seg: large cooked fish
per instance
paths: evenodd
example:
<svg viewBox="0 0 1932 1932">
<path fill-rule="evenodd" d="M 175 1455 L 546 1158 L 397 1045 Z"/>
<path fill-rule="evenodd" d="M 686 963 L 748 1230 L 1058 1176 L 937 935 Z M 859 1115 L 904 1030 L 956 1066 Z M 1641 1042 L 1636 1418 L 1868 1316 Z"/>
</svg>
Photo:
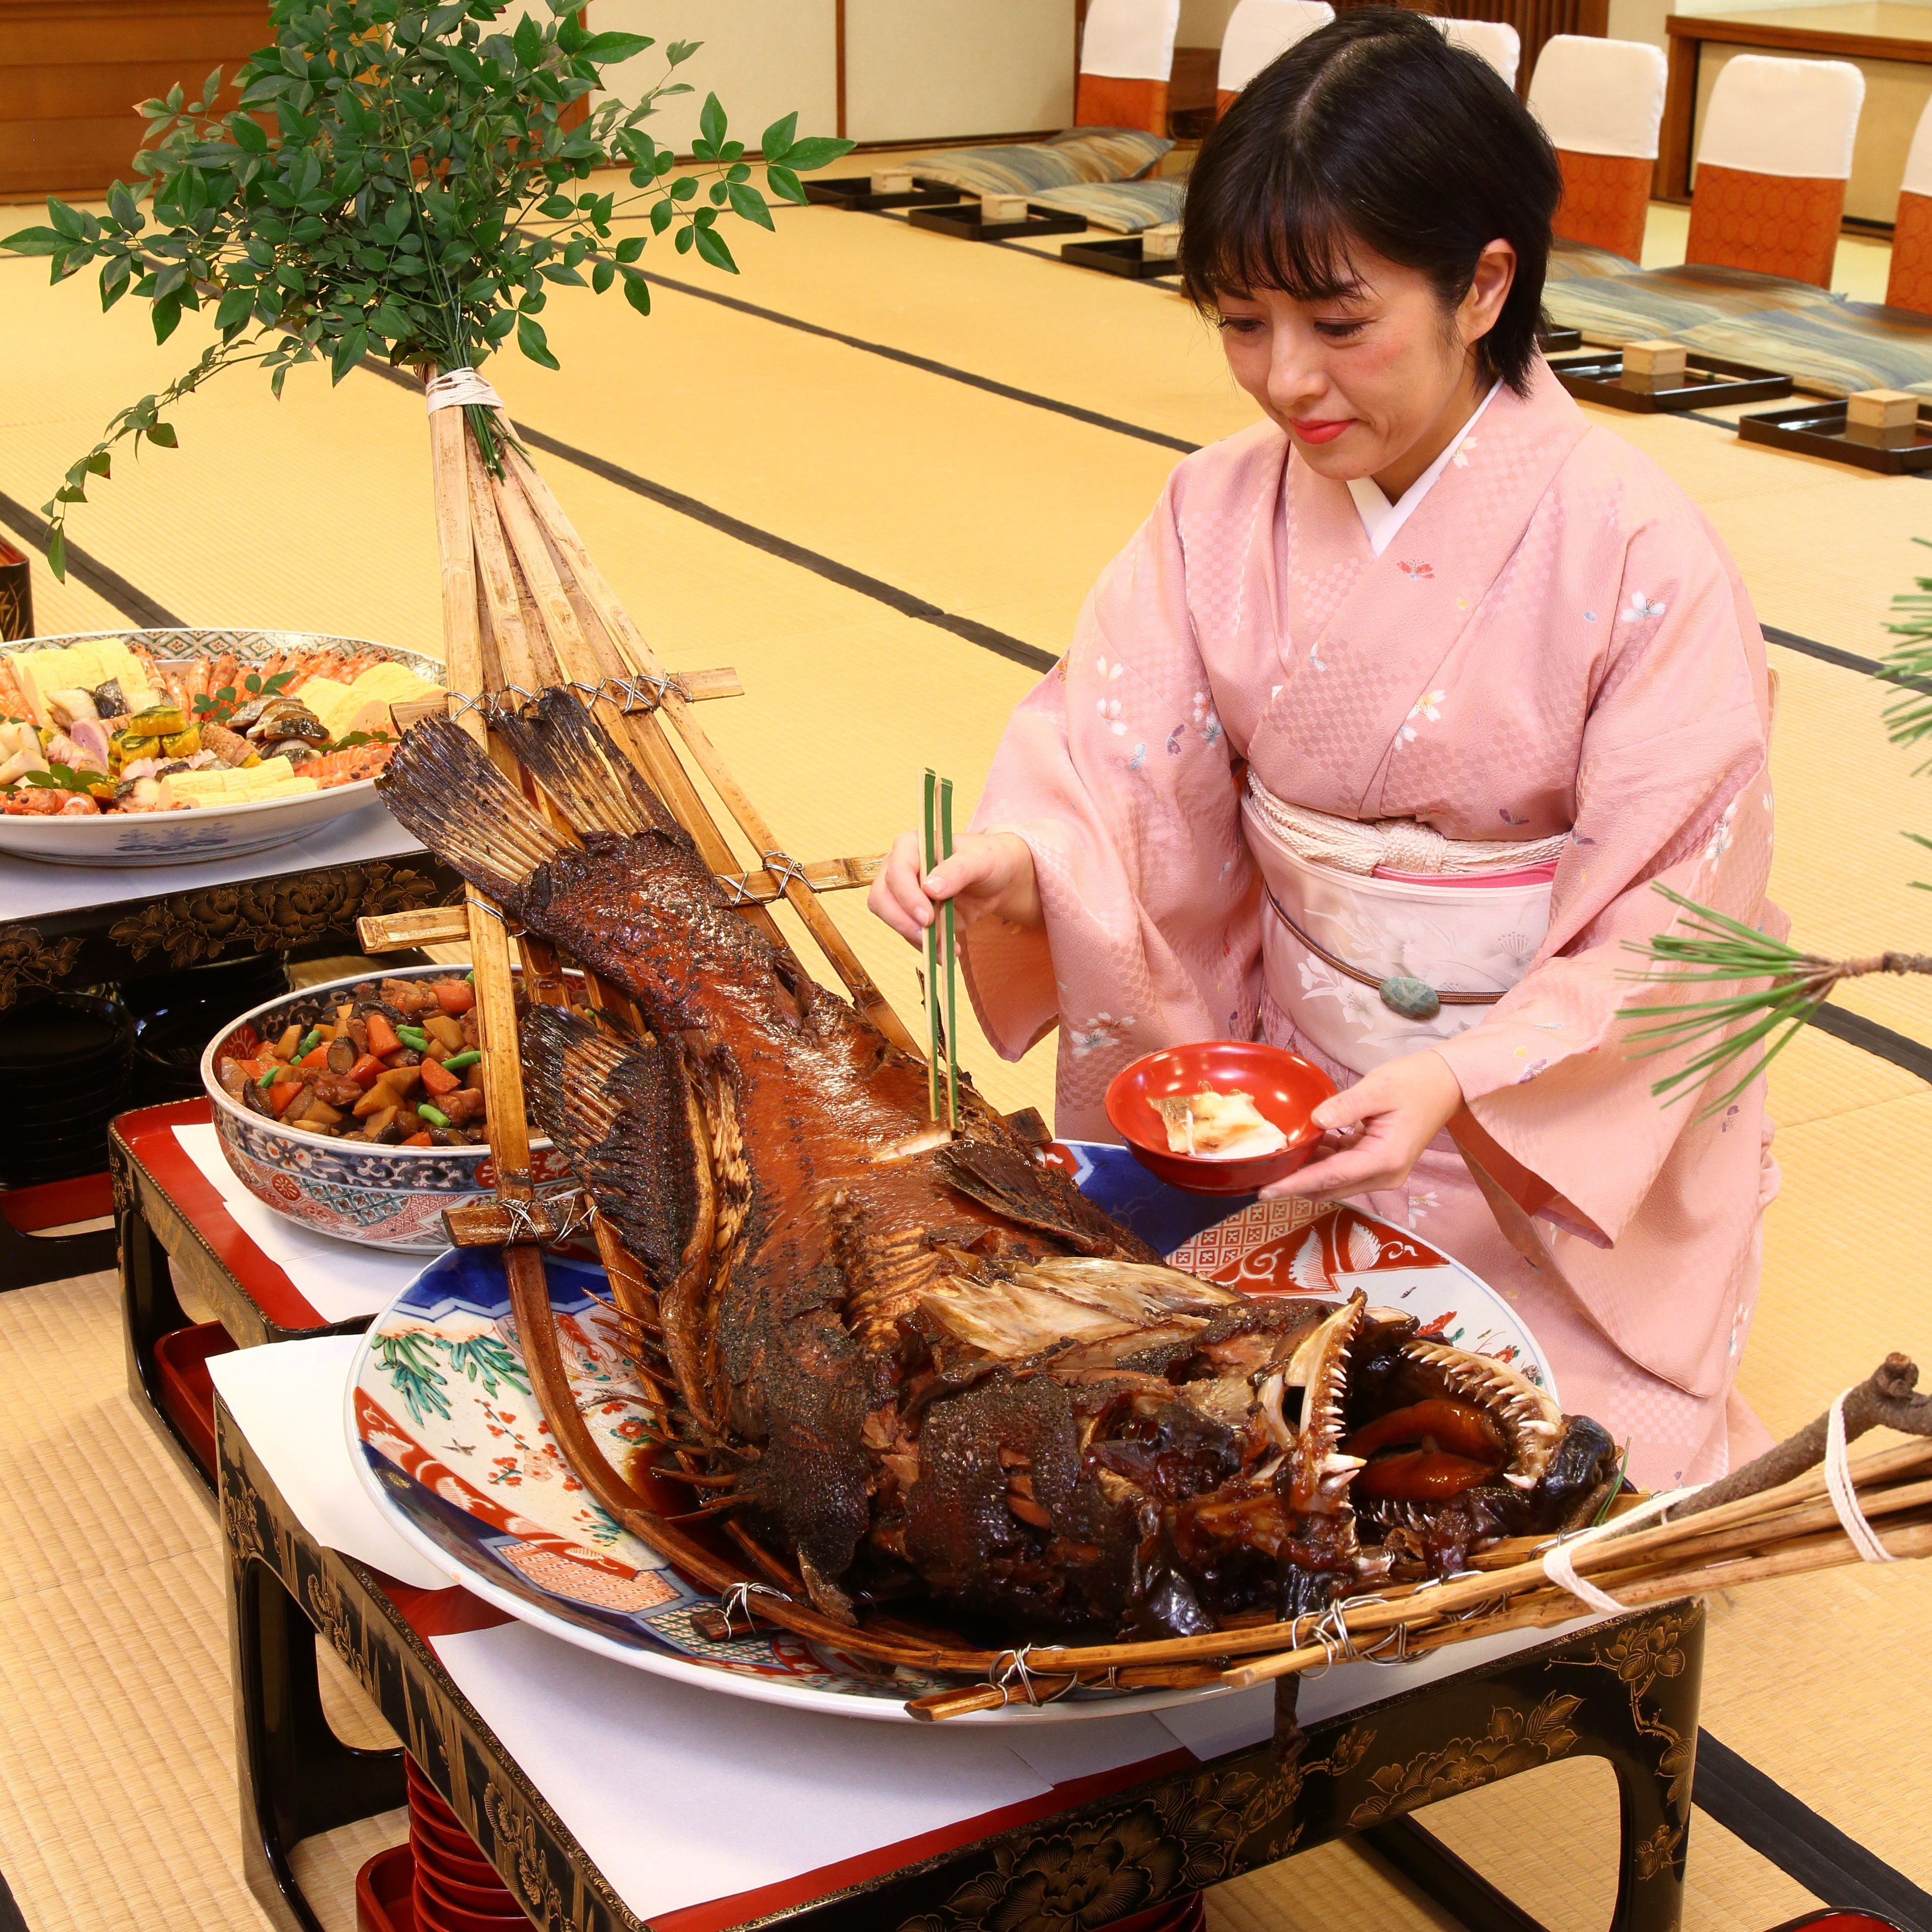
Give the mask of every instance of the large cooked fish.
<svg viewBox="0 0 1932 1932">
<path fill-rule="evenodd" d="M 1609 1438 L 1503 1366 L 1417 1337 L 1413 1322 L 1347 1304 L 1245 1296 L 1170 1269 L 1040 1159 L 1037 1142 L 963 1087 L 956 1136 L 928 1122 L 926 1071 L 736 914 L 688 838 L 570 693 L 554 692 L 501 729 L 581 842 L 532 807 L 462 732 L 442 720 L 416 727 L 378 783 L 392 811 L 432 849 L 515 916 L 631 996 L 649 1034 L 554 1006 L 532 1008 L 520 1036 L 530 1108 L 640 1264 L 656 1297 L 683 1442 L 699 1449 L 748 1524 L 786 1550 L 822 1612 L 926 1594 L 1000 1633 L 1095 1629 L 1192 1634 L 1242 1611 L 1294 1612 L 1373 1579 L 1456 1567 L 1480 1537 L 1573 1522 L 1612 1480 Z"/>
</svg>

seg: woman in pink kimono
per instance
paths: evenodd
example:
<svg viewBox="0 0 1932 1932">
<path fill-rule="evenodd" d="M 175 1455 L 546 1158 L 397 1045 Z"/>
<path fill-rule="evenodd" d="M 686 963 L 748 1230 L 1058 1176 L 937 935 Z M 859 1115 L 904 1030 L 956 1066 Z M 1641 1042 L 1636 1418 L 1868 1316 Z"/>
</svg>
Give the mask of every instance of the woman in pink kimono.
<svg viewBox="0 0 1932 1932">
<path fill-rule="evenodd" d="M 872 893 L 874 910 L 914 939 L 946 898 L 958 908 L 968 986 L 989 1040 L 1013 1058 L 1058 1025 L 1058 1132 L 1108 1138 L 1102 1096 L 1121 1067 L 1164 1045 L 1259 1036 L 1322 1064 L 1342 1090 L 1321 1110 L 1324 1154 L 1274 1192 L 1353 1200 L 1448 1249 L 1516 1304 L 1555 1366 L 1565 1402 L 1630 1439 L 1633 1474 L 1647 1485 L 1708 1479 L 1766 1439 L 1731 1387 L 1756 1290 L 1761 1210 L 1775 1186 L 1760 1082 L 1715 1114 L 1651 1093 L 1674 1059 L 1632 1058 L 1623 1007 L 1666 997 L 1632 980 L 1629 948 L 1673 924 L 1660 884 L 1747 922 L 1762 922 L 1771 838 L 1767 677 L 1761 634 L 1732 562 L 1696 507 L 1642 455 L 1582 414 L 1542 362 L 1534 339 L 1559 175 L 1544 136 L 1492 70 L 1412 14 L 1361 8 L 1306 39 L 1248 87 L 1206 142 L 1190 182 L 1181 262 L 1190 295 L 1220 328 L 1230 368 L 1267 420 L 1179 464 L 1148 521 L 1095 586 L 1068 652 L 1014 712 L 968 836 L 928 878 L 906 837 Z"/>
</svg>

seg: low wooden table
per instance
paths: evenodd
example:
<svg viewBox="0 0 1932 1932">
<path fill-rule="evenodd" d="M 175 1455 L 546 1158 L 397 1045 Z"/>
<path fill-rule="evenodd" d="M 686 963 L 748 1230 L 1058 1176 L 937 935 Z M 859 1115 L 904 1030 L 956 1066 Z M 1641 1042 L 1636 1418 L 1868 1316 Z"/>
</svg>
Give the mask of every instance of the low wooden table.
<svg viewBox="0 0 1932 1932">
<path fill-rule="evenodd" d="M 118 1117 L 110 1128 L 110 1151 L 130 1393 L 182 1466 L 212 1492 L 215 1478 L 164 1402 L 156 1347 L 164 1336 L 191 1325 L 176 1290 L 176 1276 L 212 1310 L 233 1346 L 245 1347 L 319 1334 L 361 1332 L 370 1317 L 330 1324 L 229 1215 L 220 1196 L 179 1145 L 172 1129 L 210 1121 L 211 1103 L 199 1099 L 132 1112 Z"/>
<path fill-rule="evenodd" d="M 1681 1603 L 1621 1618 L 1310 1726 L 1285 1756 L 1266 1744 L 1209 1760 L 1137 1767 L 1059 1786 L 1044 1798 L 826 1871 L 654 1918 L 658 1932 L 716 1932 L 776 1924 L 834 1932 L 985 1932 L 989 1925 L 1058 1924 L 1046 1901 L 1068 1918 L 1124 1864 L 1145 1870 L 1134 1912 L 1354 1833 L 1400 1868 L 1466 1927 L 1522 1932 L 1534 1923 L 1410 1817 L 1439 1799 L 1582 1754 L 1609 1760 L 1621 1794 L 1621 1852 L 1614 1932 L 1670 1932 L 1680 1918 L 1704 1631 L 1702 1606 Z M 226 1544 L 248 1879 L 278 1925 L 319 1932 L 319 1922 L 294 1880 L 288 1855 L 300 1839 L 403 1804 L 402 1754 L 352 1750 L 335 1739 L 322 1714 L 311 1638 L 319 1631 L 335 1649 L 533 1920 L 553 1932 L 612 1932 L 640 1924 L 443 1667 L 428 1639 L 496 1621 L 496 1614 L 463 1590 L 417 1591 L 314 1541 L 295 1518 L 218 1397 L 220 1517 Z"/>
<path fill-rule="evenodd" d="M 1442 1798 L 1581 1754 L 1608 1759 L 1620 1790 L 1620 1880 L 1612 1932 L 1670 1932 L 1680 1918 L 1702 1660 L 1702 1609 L 1677 1604 L 1597 1627 L 1310 1726 L 1298 1750 L 1280 1762 L 1268 1746 L 1078 1780 L 1036 1802 L 849 1866 L 653 1921 L 659 1932 L 722 1932 L 756 1923 L 860 1932 L 980 1932 L 1028 1885 L 1072 1899 L 1093 1875 L 1138 1859 L 1158 1882 L 1136 1910 L 1354 1833 L 1465 1925 L 1486 1932 L 1538 1932 L 1503 1892 L 1451 1853 L 1409 1814 Z M 289 1853 L 302 1839 L 404 1803 L 401 1754 L 351 1750 L 330 1731 L 320 1703 L 314 1640 L 328 1640 L 534 1920 L 554 1932 L 598 1932 L 640 1924 L 442 1666 L 428 1639 L 500 1622 L 500 1615 L 461 1588 L 415 1589 L 316 1541 L 295 1516 L 224 1406 L 214 1401 L 219 1512 L 230 1578 L 231 1637 L 245 1861 L 250 1887 L 273 1921 L 292 1932 L 320 1932 L 320 1920 L 295 1880 Z M 208 1118 L 205 1101 L 124 1114 L 113 1130 L 112 1170 L 125 1296 L 130 1388 L 184 1466 L 209 1479 L 158 1400 L 156 1343 L 188 1323 L 176 1292 L 176 1269 L 238 1346 L 362 1330 L 365 1319 L 327 1324 L 235 1222 L 172 1132 Z"/>
</svg>

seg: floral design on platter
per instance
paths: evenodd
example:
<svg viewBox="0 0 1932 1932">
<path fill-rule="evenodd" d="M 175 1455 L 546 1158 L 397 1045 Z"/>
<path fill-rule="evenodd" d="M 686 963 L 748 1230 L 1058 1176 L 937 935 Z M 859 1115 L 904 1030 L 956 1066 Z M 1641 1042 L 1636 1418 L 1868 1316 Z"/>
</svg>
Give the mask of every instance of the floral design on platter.
<svg viewBox="0 0 1932 1932">
<path fill-rule="evenodd" d="M 1374 1796 L 1358 1802 L 1348 1818 L 1350 1828 L 1361 1831 L 1424 1806 L 1543 1765 L 1567 1754 L 1578 1739 L 1568 1721 L 1584 1701 L 1580 1696 L 1552 1692 L 1528 1712 L 1502 1704 L 1492 1709 L 1487 1729 L 1480 1737 L 1460 1737 L 1406 1761 L 1381 1766 L 1369 1780 Z"/>
<path fill-rule="evenodd" d="M 0 1010 L 13 1006 L 25 991 L 57 988 L 71 980 L 84 943 L 77 934 L 51 941 L 33 926 L 13 926 L 0 932 Z"/>
<path fill-rule="evenodd" d="M 459 903 L 462 892 L 412 868 L 379 860 L 308 873 L 212 886 L 148 902 L 110 927 L 109 937 L 137 961 L 159 950 L 176 968 L 215 959 L 228 952 L 260 953 L 310 944 L 333 933 L 352 934 L 357 919 Z"/>
</svg>

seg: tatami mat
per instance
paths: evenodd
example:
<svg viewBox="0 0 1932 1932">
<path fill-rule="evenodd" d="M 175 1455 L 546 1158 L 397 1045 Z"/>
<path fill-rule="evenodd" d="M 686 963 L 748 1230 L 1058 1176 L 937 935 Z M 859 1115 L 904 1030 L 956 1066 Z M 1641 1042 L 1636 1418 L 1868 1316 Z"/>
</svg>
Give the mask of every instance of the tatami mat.
<svg viewBox="0 0 1932 1932">
<path fill-rule="evenodd" d="M 559 291 L 544 316 L 566 374 L 503 358 L 489 371 L 522 421 L 644 481 L 640 489 L 546 454 L 543 469 L 639 623 L 672 666 L 736 665 L 748 694 L 699 713 L 793 854 L 809 858 L 877 851 L 913 819 L 923 767 L 947 772 L 969 810 L 1006 714 L 1037 674 L 882 599 L 920 599 L 1049 656 L 1063 649 L 1093 577 L 1147 513 L 1178 452 L 1156 439 L 1204 443 L 1252 420 L 1209 331 L 1174 294 L 1066 268 L 1043 250 L 972 248 L 890 220 L 814 208 L 733 238 L 746 272 L 731 279 L 653 248 L 654 316 Z M 0 1862 L 33 1928 L 254 1927 L 262 1922 L 241 1883 L 222 1594 L 210 1515 L 128 1402 L 112 1285 L 105 1276 L 0 1298 Z M 311 370 L 276 404 L 251 371 L 226 376 L 175 411 L 181 449 L 125 460 L 71 522 L 74 544 L 184 621 L 338 631 L 440 650 L 427 441 L 418 398 L 368 372 L 332 388 Z M 1932 1091 L 1902 1067 L 1808 1029 L 1773 1074 L 1786 1190 L 1766 1221 L 1765 1289 L 1740 1386 L 1774 1430 L 1795 1427 L 1893 1346 L 1932 1358 L 1918 1262 L 1932 1241 L 1921 1184 Z M 1712 1733 L 1922 1886 L 1932 1887 L 1924 1830 L 1932 1783 L 1908 1740 L 1932 1706 L 1922 1634 L 1932 1609 L 1932 1573 L 1921 1568 L 1808 1580 L 1743 1596 L 1713 1618 L 1703 1720 Z M 1688 489 L 1733 551 L 1765 622 L 1868 658 L 1882 654 L 1889 597 L 1931 562 L 1932 490 L 1748 447 L 1712 424 L 1603 413 Z M 1932 826 L 1932 782 L 1883 739 L 1884 691 L 1854 672 L 1779 646 L 1778 896 L 1802 943 L 1834 953 L 1919 944 L 1932 857 L 1897 835 Z M 0 257 L 0 494 L 36 508 L 115 410 L 184 368 L 201 346 L 196 317 L 158 350 L 132 304 L 103 319 L 87 278 L 50 290 L 39 264 Z M 1608 1795 L 1600 1766 L 1581 1763 L 1456 1800 L 1429 1822 L 1556 1932 L 1601 1924 L 1609 1916 Z M 1334 1846 L 1221 1890 L 1211 1910 L 1223 1932 L 1420 1932 L 1438 1916 L 1360 1853 Z M 1804 1908 L 1803 1890 L 1700 1814 L 1694 1828 L 1687 1927 L 1760 1932 Z M 348 1932 L 353 1869 L 402 1831 L 396 1818 L 353 1826 L 300 1855 L 332 1931 Z M 916 957 L 844 894 L 826 902 L 891 998 L 916 1023 Z M 998 1105 L 1051 1104 L 1051 1046 L 1008 1068 L 967 1027 L 962 1055 Z M 1932 1044 L 1932 985 L 1892 980 L 1852 988 L 1849 1008 Z M 35 574 L 43 630 L 129 622 L 94 590 Z M 1863 299 L 1882 291 L 1882 248 L 1847 241 L 1838 285 Z M 371 1714 L 340 1672 L 328 1694 L 340 1726 L 372 1742 Z M 1646 260 L 1682 259 L 1682 212 L 1654 209 Z M 702 289 L 858 339 L 843 344 L 702 298 Z M 1001 384 L 1113 420 L 1111 428 L 990 391 Z M 870 352 L 868 344 L 946 365 L 979 384 Z M 877 580 L 875 595 L 822 574 L 837 566 Z"/>
</svg>

